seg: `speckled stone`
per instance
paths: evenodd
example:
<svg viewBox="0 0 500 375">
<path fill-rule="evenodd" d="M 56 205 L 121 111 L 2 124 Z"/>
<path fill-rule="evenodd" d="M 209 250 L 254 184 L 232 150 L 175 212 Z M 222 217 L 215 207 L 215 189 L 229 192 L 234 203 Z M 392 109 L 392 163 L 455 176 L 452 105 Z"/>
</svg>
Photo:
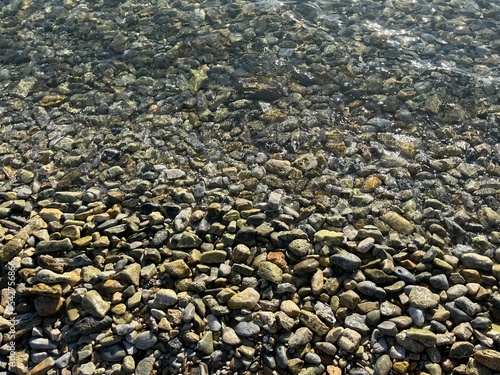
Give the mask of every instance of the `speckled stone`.
<svg viewBox="0 0 500 375">
<path fill-rule="evenodd" d="M 409 294 L 409 300 L 412 305 L 416 307 L 423 308 L 432 308 L 437 306 L 441 298 L 436 294 L 432 293 L 428 288 L 419 286 L 413 286 Z"/>
<path fill-rule="evenodd" d="M 338 347 L 344 350 L 349 353 L 354 353 L 358 348 L 361 342 L 361 334 L 360 334 L 354 330 L 349 328 L 345 328 L 340 336 L 337 341 Z"/>
</svg>

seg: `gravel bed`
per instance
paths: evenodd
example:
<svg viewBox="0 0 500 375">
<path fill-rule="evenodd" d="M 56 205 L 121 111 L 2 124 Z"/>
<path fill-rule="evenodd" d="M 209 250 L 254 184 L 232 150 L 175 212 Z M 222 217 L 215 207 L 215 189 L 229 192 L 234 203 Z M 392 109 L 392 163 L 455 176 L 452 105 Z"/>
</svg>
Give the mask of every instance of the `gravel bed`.
<svg viewBox="0 0 500 375">
<path fill-rule="evenodd" d="M 492 2 L 454 1 L 367 1 L 362 4 L 279 1 L 192 2 L 186 1 L 61 1 L 46 4 L 14 0 L 0 10 L 0 230 L 1 292 L 0 301 L 0 375 L 236 374 L 349 375 L 430 374 L 494 374 L 500 372 L 500 97 L 498 22 L 500 8 Z M 15 311 L 9 308 L 9 267 L 15 270 Z M 14 359 L 10 365 L 12 321 L 16 318 Z"/>
</svg>

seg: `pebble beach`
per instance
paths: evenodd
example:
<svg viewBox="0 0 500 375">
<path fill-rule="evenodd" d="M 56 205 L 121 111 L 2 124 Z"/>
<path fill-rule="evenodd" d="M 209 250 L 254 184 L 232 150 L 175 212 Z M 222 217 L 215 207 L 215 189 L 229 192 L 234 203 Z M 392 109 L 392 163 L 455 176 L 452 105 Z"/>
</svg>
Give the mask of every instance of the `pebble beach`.
<svg viewBox="0 0 500 375">
<path fill-rule="evenodd" d="M 500 371 L 500 96 L 500 4 L 491 0 L 304 1 L 72 0 L 37 1 L 14 0 L 0 8 L 0 375 L 214 375 L 449 375 L 498 375 Z"/>
</svg>

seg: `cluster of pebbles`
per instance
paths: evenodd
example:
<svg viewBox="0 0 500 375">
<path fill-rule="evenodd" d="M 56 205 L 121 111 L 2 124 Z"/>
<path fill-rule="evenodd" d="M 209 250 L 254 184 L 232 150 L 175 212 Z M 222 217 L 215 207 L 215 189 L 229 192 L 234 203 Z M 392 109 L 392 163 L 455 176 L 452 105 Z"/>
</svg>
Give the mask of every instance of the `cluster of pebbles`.
<svg viewBox="0 0 500 375">
<path fill-rule="evenodd" d="M 132 1 L 63 1 L 46 5 L 28 1 L 13 1 L 1 9 L 0 74 L 0 257 L 2 264 L 0 311 L 0 373 L 65 375 L 120 374 L 324 374 L 333 375 L 442 374 L 490 375 L 500 372 L 500 97 L 498 71 L 498 5 L 481 1 L 372 1 L 327 4 L 323 2 L 238 1 L 230 2 L 150 1 L 151 7 Z M 16 302 L 14 314 L 9 308 L 7 261 L 15 268 Z M 12 317 L 17 319 L 15 362 L 7 370 Z"/>
<path fill-rule="evenodd" d="M 288 194 L 281 189 L 270 190 L 266 200 L 253 201 L 233 195 L 242 177 L 233 175 L 227 188 L 183 189 L 170 184 L 171 195 L 151 197 L 121 190 L 54 191 L 50 196 L 33 199 L 33 191 L 25 187 L 1 194 L 0 217 L 2 243 L 0 260 L 13 262 L 18 278 L 16 289 L 17 346 L 15 374 L 73 373 L 80 374 L 151 374 L 155 366 L 159 374 L 208 373 L 356 374 L 425 373 L 489 374 L 500 370 L 500 324 L 500 294 L 498 290 L 500 259 L 500 214 L 485 204 L 473 211 L 452 208 L 436 198 L 407 199 L 400 205 L 393 204 L 399 197 L 382 188 L 380 177 L 367 176 L 357 188 L 344 179 L 335 205 L 326 210 L 324 200 Z M 286 160 L 268 159 L 262 167 L 269 177 L 291 165 Z M 3 289 L 1 328 L 6 333 L 10 326 Z M 180 175 L 180 170 L 165 172 Z"/>
</svg>

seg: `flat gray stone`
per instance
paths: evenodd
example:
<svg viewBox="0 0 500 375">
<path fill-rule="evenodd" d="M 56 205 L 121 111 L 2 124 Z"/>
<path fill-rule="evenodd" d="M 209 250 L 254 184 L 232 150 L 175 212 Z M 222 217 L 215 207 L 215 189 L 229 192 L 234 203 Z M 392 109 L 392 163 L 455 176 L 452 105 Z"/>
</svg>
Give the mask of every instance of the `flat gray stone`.
<svg viewBox="0 0 500 375">
<path fill-rule="evenodd" d="M 234 328 L 235 331 L 239 336 L 249 338 L 254 337 L 260 333 L 260 327 L 256 324 L 252 322 L 239 322 Z"/>
<path fill-rule="evenodd" d="M 140 333 L 139 333 L 136 338 L 134 344 L 138 349 L 142 349 L 144 350 L 149 348 L 153 346 L 158 340 L 156 336 L 153 332 L 149 331 L 145 331 Z"/>
<path fill-rule="evenodd" d="M 127 354 L 125 349 L 122 345 L 118 344 L 115 344 L 110 346 L 104 347 L 101 351 L 102 358 L 109 362 L 119 362 L 123 360 L 123 359 Z"/>
<path fill-rule="evenodd" d="M 362 264 L 361 259 L 356 255 L 351 253 L 345 252 L 335 254 L 330 257 L 330 262 L 331 260 L 332 265 L 340 268 L 346 271 L 350 271 L 358 269 Z"/>
</svg>

